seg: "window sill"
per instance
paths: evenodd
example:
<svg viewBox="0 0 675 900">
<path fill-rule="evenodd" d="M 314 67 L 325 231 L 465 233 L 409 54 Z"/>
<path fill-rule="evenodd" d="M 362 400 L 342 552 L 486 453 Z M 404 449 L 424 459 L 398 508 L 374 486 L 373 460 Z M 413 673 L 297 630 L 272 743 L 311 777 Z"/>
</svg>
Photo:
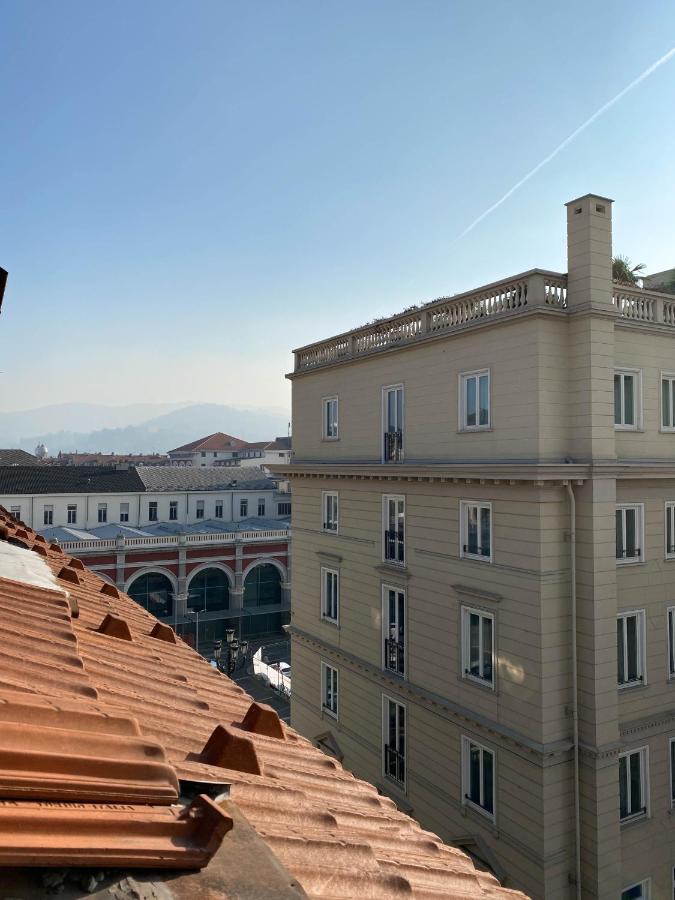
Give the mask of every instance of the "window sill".
<svg viewBox="0 0 675 900">
<path fill-rule="evenodd" d="M 462 811 L 463 815 L 470 813 L 475 814 L 479 820 L 493 827 L 496 834 L 496 828 L 495 815 L 488 812 L 468 799 L 464 799 L 462 806 Z"/>
<path fill-rule="evenodd" d="M 339 621 L 324 616 L 320 616 L 319 621 L 325 624 L 327 624 L 339 630 L 340 628 Z"/>
<path fill-rule="evenodd" d="M 662 427 L 659 429 L 659 433 L 666 434 L 675 434 L 675 428 L 670 428 Z"/>
<path fill-rule="evenodd" d="M 617 685 L 618 690 L 622 692 L 625 691 L 632 691 L 648 687 L 648 684 L 643 680 Z"/>
<path fill-rule="evenodd" d="M 478 426 L 472 427 L 470 426 L 462 428 L 457 429 L 456 434 L 466 434 L 487 432 L 491 432 L 494 430 L 492 425 L 487 426 Z"/>
<path fill-rule="evenodd" d="M 393 777 L 385 773 L 384 777 L 385 783 L 388 788 L 392 789 L 392 788 L 403 796 L 407 796 L 407 788 L 406 783 L 402 783 L 398 781 Z"/>
<path fill-rule="evenodd" d="M 474 686 L 490 694 L 496 695 L 496 693 L 494 682 L 489 682 L 485 680 L 470 676 L 470 675 L 462 674 L 459 679 L 462 683 Z"/>
<path fill-rule="evenodd" d="M 400 673 L 385 667 L 383 667 L 382 670 L 383 674 L 392 678 L 399 682 L 405 682 L 407 679 L 406 673 Z"/>
<path fill-rule="evenodd" d="M 616 431 L 631 432 L 644 433 L 644 428 L 636 426 L 630 425 L 622 425 L 614 424 L 614 430 Z"/>
<path fill-rule="evenodd" d="M 328 437 L 324 436 L 320 439 L 322 443 L 334 443 L 339 441 L 341 439 L 338 437 Z"/>
<path fill-rule="evenodd" d="M 491 556 L 487 556 L 477 555 L 462 552 L 460 555 L 460 559 L 473 561 L 480 562 L 486 564 L 492 564 L 493 561 Z"/>
<path fill-rule="evenodd" d="M 321 531 L 323 534 L 338 535 L 339 533 L 337 529 L 328 529 L 322 528 Z"/>
<path fill-rule="evenodd" d="M 646 813 L 640 813 L 620 820 L 620 829 L 628 828 L 630 827 L 649 820 L 650 816 Z"/>
<path fill-rule="evenodd" d="M 339 721 L 338 714 L 333 712 L 326 707 L 322 706 L 321 708 L 322 718 L 328 718 L 335 722 Z"/>
<path fill-rule="evenodd" d="M 406 563 L 401 563 L 390 560 L 384 560 L 377 565 L 376 569 L 386 575 L 397 573 L 401 576 L 409 577 L 408 569 Z"/>
<path fill-rule="evenodd" d="M 645 563 L 645 558 L 640 558 L 632 559 L 633 558 L 625 560 L 616 559 L 616 563 L 617 567 L 632 566 L 641 565 Z"/>
</svg>

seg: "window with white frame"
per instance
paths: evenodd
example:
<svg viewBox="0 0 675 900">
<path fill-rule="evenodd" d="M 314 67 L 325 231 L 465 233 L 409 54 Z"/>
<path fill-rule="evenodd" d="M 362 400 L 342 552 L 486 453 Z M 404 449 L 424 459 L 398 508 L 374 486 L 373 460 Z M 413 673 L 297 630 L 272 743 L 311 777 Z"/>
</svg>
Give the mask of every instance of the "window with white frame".
<svg viewBox="0 0 675 900">
<path fill-rule="evenodd" d="M 495 756 L 493 751 L 468 737 L 462 736 L 462 804 L 473 806 L 493 820 L 495 812 Z"/>
<path fill-rule="evenodd" d="M 624 821 L 648 815 L 648 794 L 647 747 L 619 754 L 619 784 L 620 806 L 620 820 Z"/>
<path fill-rule="evenodd" d="M 668 649 L 669 671 L 669 678 L 675 678 L 675 607 L 672 607 L 667 610 L 667 631 Z"/>
<path fill-rule="evenodd" d="M 669 743 L 670 769 L 670 784 L 671 806 L 675 806 L 675 738 L 670 738 Z"/>
<path fill-rule="evenodd" d="M 460 375 L 459 421 L 461 430 L 471 430 L 489 428 L 491 423 L 490 408 L 490 370 L 483 370 L 469 373 L 464 373 Z"/>
<path fill-rule="evenodd" d="M 119 520 L 121 523 L 129 521 L 129 514 L 130 504 L 127 502 L 121 502 L 120 505 Z"/>
<path fill-rule="evenodd" d="M 223 504 L 222 500 L 218 500 L 215 505 L 215 518 L 223 518 Z"/>
<path fill-rule="evenodd" d="M 621 688 L 645 683 L 645 643 L 644 610 L 621 613 L 617 618 L 617 649 L 618 683 Z"/>
<path fill-rule="evenodd" d="M 170 501 L 169 506 L 169 521 L 177 521 L 178 517 L 178 501 Z"/>
<path fill-rule="evenodd" d="M 384 495 L 383 500 L 383 531 L 384 557 L 385 561 L 405 564 L 405 498 L 401 496 L 394 496 Z"/>
<path fill-rule="evenodd" d="M 402 462 L 403 456 L 404 388 L 400 385 L 383 388 L 383 462 Z"/>
<path fill-rule="evenodd" d="M 338 719 L 338 694 L 339 690 L 338 673 L 337 669 L 327 664 L 322 662 L 322 710 L 332 716 Z"/>
<path fill-rule="evenodd" d="M 335 492 L 322 492 L 322 507 L 323 531 L 338 533 L 338 494 Z"/>
<path fill-rule="evenodd" d="M 266 504 L 264 498 L 259 498 L 257 505 L 257 516 L 261 517 L 265 516 L 265 512 Z"/>
<path fill-rule="evenodd" d="M 99 523 L 107 523 L 107 503 L 99 503 L 97 510 L 97 517 Z"/>
<path fill-rule="evenodd" d="M 643 504 L 623 504 L 616 507 L 616 559 L 618 563 L 642 562 L 644 559 Z"/>
<path fill-rule="evenodd" d="M 43 508 L 43 525 L 53 525 L 53 505 L 45 505 Z"/>
<path fill-rule="evenodd" d="M 661 429 L 664 431 L 675 431 L 675 374 L 671 373 L 662 373 L 661 378 Z"/>
<path fill-rule="evenodd" d="M 77 524 L 77 504 L 67 504 L 67 524 Z"/>
<path fill-rule="evenodd" d="M 382 590 L 383 596 L 383 666 L 387 670 L 401 676 L 405 676 L 405 591 L 397 587 L 384 585 Z"/>
<path fill-rule="evenodd" d="M 675 558 L 675 502 L 667 502 L 665 505 L 665 554 L 667 558 Z"/>
<path fill-rule="evenodd" d="M 324 398 L 322 402 L 322 435 L 324 439 L 338 439 L 338 396 Z"/>
<path fill-rule="evenodd" d="M 13 517 L 18 520 L 21 520 L 21 505 L 15 505 L 10 507 L 10 512 Z"/>
<path fill-rule="evenodd" d="M 277 505 L 277 512 L 278 516 L 287 516 L 291 515 L 291 502 L 282 502 Z"/>
<path fill-rule="evenodd" d="M 205 500 L 196 500 L 196 510 L 195 515 L 196 519 L 203 519 L 205 511 Z"/>
<path fill-rule="evenodd" d="M 158 520 L 158 501 L 149 501 L 148 508 L 148 517 L 149 521 L 154 522 Z"/>
<path fill-rule="evenodd" d="M 244 498 L 240 500 L 240 517 L 244 518 L 248 516 L 248 498 Z"/>
<path fill-rule="evenodd" d="M 339 572 L 333 569 L 321 567 L 321 617 L 333 623 L 337 624 L 339 619 Z"/>
<path fill-rule="evenodd" d="M 616 370 L 614 374 L 614 420 L 616 428 L 631 429 L 638 429 L 640 416 L 640 379 L 638 370 Z"/>
<path fill-rule="evenodd" d="M 406 781 L 406 709 L 404 705 L 388 697 L 383 697 L 383 744 L 384 758 L 383 762 L 384 774 L 403 787 Z"/>
<path fill-rule="evenodd" d="M 462 664 L 464 677 L 471 680 L 494 687 L 494 615 L 487 612 L 466 607 L 462 607 Z"/>
<path fill-rule="evenodd" d="M 488 502 L 468 501 L 461 501 L 460 506 L 461 525 L 460 530 L 460 556 L 487 561 L 492 561 L 492 504 Z"/>
<path fill-rule="evenodd" d="M 632 885 L 622 890 L 621 896 L 621 900 L 649 900 L 650 896 L 650 883 L 648 879 Z"/>
</svg>

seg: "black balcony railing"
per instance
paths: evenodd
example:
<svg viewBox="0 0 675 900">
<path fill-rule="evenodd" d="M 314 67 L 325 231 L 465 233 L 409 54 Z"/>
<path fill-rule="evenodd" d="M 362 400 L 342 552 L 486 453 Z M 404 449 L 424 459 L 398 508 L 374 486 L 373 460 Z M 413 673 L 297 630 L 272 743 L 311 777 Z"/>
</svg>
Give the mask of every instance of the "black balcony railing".
<svg viewBox="0 0 675 900">
<path fill-rule="evenodd" d="M 385 559 L 401 563 L 405 562 L 405 555 L 404 534 L 402 530 L 397 531 L 385 531 Z"/>
<path fill-rule="evenodd" d="M 625 550 L 617 548 L 617 559 L 626 559 L 639 558 L 641 554 L 640 548 L 626 548 Z"/>
<path fill-rule="evenodd" d="M 385 747 L 385 773 L 396 781 L 401 784 L 405 784 L 405 758 L 403 754 L 399 752 L 393 747 L 387 744 Z"/>
<path fill-rule="evenodd" d="M 404 675 L 404 643 L 387 638 L 385 641 L 385 668 L 400 675 Z"/>
<path fill-rule="evenodd" d="M 464 544 L 463 547 L 463 552 L 472 555 L 490 557 L 490 547 L 479 547 L 473 544 Z"/>
<path fill-rule="evenodd" d="M 384 433 L 384 462 L 400 462 L 403 458 L 403 431 L 388 431 Z"/>
</svg>

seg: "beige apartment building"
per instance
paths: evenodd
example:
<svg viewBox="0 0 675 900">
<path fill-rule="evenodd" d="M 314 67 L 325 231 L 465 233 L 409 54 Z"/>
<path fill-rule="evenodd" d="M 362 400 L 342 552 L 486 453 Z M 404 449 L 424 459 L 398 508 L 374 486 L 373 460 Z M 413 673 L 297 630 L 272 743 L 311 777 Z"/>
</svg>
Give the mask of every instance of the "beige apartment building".
<svg viewBox="0 0 675 900">
<path fill-rule="evenodd" d="M 590 194 L 567 204 L 568 272 L 530 271 L 296 350 L 292 375 L 294 461 L 284 469 L 293 489 L 293 725 L 391 797 L 430 830 L 476 854 L 503 882 L 538 898 L 673 898 L 675 857 L 674 793 L 675 735 L 675 296 L 611 284 L 611 200 Z"/>
</svg>

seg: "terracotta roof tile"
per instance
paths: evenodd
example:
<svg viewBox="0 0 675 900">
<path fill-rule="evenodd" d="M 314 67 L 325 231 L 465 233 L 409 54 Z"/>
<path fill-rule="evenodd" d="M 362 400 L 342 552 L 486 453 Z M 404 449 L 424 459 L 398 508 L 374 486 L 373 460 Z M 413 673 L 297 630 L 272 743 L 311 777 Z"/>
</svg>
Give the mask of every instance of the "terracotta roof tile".
<svg viewBox="0 0 675 900">
<path fill-rule="evenodd" d="M 205 886 L 223 896 L 232 866 L 218 862 L 231 846 L 240 848 L 236 834 L 251 825 L 258 836 L 257 853 L 268 853 L 274 864 L 260 860 L 261 872 L 288 872 L 310 898 L 417 898 L 516 898 L 524 895 L 501 888 L 491 875 L 476 870 L 469 856 L 424 830 L 371 785 L 354 777 L 216 670 L 156 620 L 123 593 L 103 589 L 103 581 L 88 569 L 72 569 L 66 556 L 47 547 L 47 556 L 27 555 L 57 576 L 64 569 L 78 576 L 77 584 L 54 576 L 54 589 L 3 579 L 0 555 L 0 865 L 202 866 L 216 853 L 203 874 L 164 883 L 171 897 L 193 897 Z M 179 813 L 169 803 L 191 784 L 216 796 L 229 784 L 229 801 L 200 800 L 191 813 Z M 33 532 L 21 528 L 0 508 L 0 525 L 11 542 L 22 529 L 29 548 L 36 544 Z M 81 796 L 82 804 L 16 801 L 24 788 L 26 797 Z M 120 640 L 98 631 L 103 621 L 124 623 L 128 639 Z M 113 798 L 103 806 L 91 802 L 93 796 Z M 246 873 L 256 870 L 255 858 L 245 863 Z M 80 617 L 71 615 L 75 603 Z"/>
<path fill-rule="evenodd" d="M 169 453 L 183 452 L 220 451 L 227 451 L 238 450 L 248 446 L 247 442 L 243 440 L 221 432 L 217 432 L 189 443 L 173 449 Z"/>
</svg>

